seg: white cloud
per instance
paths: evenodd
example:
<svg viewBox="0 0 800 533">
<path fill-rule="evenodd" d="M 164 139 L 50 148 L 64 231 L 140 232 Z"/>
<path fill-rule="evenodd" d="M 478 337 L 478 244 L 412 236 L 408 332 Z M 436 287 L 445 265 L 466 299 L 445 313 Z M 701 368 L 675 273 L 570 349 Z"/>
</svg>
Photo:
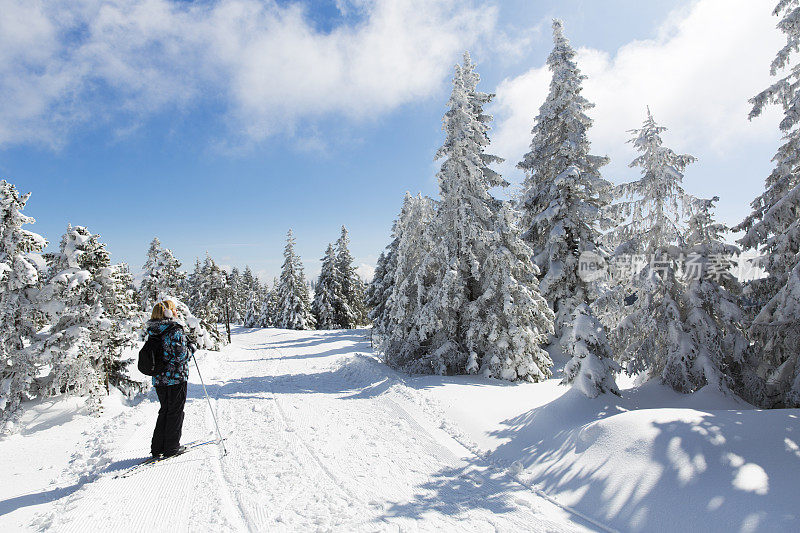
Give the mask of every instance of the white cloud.
<svg viewBox="0 0 800 533">
<path fill-rule="evenodd" d="M 770 84 L 769 64 L 784 40 L 775 27 L 777 19 L 763 2 L 744 0 L 699 0 L 686 9 L 675 11 L 661 27 L 655 39 L 629 42 L 613 54 L 594 49 L 578 48 L 577 64 L 588 77 L 584 85 L 584 95 L 597 106 L 589 113 L 596 122 L 590 133 L 594 153 L 611 155 L 613 165 L 605 172 L 612 181 L 620 181 L 619 170 L 633 158 L 627 130 L 639 127 L 645 116 L 645 106 L 649 105 L 657 121 L 668 128 L 667 139 L 672 148 L 701 156 L 705 153 L 724 154 L 739 149 L 746 143 L 765 136 L 772 138 L 776 135 L 777 111 L 771 108 L 767 116 L 751 122 L 746 119 L 750 108 L 747 100 Z M 545 65 L 500 83 L 493 109 L 498 124 L 493 139 L 493 151 L 508 160 L 501 169 L 508 175 L 521 174 L 512 167 L 528 149 L 533 120 L 548 91 L 550 74 Z M 573 39 L 573 45 L 579 44 L 579 39 Z"/>
<path fill-rule="evenodd" d="M 354 0 L 338 4 L 344 12 L 348 6 L 358 11 L 362 20 L 325 32 L 315 29 L 302 4 L 280 5 L 273 1 L 240 0 L 188 3 L 165 0 L 0 0 L 0 143 L 43 142 L 58 145 L 76 124 L 108 120 L 121 114 L 134 122 L 166 107 L 187 107 L 204 98 L 224 107 L 232 129 L 246 139 L 259 140 L 278 132 L 292 133 L 300 119 L 339 115 L 358 120 L 368 119 L 410 101 L 432 94 L 446 79 L 461 50 L 472 45 L 496 25 L 495 8 L 468 6 L 457 0 Z"/>
</svg>

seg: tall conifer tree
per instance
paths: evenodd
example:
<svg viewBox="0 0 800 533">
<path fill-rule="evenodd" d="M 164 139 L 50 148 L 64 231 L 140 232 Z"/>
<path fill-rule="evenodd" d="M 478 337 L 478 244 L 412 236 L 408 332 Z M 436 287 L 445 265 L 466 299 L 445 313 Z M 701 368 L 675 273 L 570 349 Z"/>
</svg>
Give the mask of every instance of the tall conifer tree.
<svg viewBox="0 0 800 533">
<path fill-rule="evenodd" d="M 336 242 L 336 273 L 342 296 L 342 301 L 335 306 L 337 314 L 336 322 L 343 328 L 350 329 L 366 323 L 367 319 L 367 313 L 365 303 L 364 286 L 360 277 L 357 273 L 353 258 L 349 250 L 349 235 L 346 227 L 342 225 L 340 238 Z"/>
<path fill-rule="evenodd" d="M 276 294 L 274 325 L 279 328 L 300 330 L 313 329 L 315 325 L 315 321 L 311 312 L 310 299 L 301 261 L 294 251 L 295 239 L 291 229 L 287 234 L 287 242 L 284 252 L 284 262 L 278 283 L 274 290 Z"/>
<path fill-rule="evenodd" d="M 338 270 L 336 253 L 333 245 L 329 244 L 325 255 L 322 260 L 322 266 L 319 278 L 315 288 L 315 296 L 312 306 L 312 312 L 316 320 L 316 328 L 321 329 L 338 329 L 342 327 L 337 321 L 337 309 L 346 303 L 340 282 L 340 275 Z"/>
<path fill-rule="evenodd" d="M 521 240 L 511 211 L 489 193 L 490 188 L 509 185 L 489 165 L 503 160 L 484 151 L 489 144 L 488 132 L 491 116 L 485 114 L 483 108 L 494 96 L 476 90 L 479 78 L 469 54 L 465 52 L 463 65 L 457 65 L 448 110 L 444 117 L 445 143 L 436 155 L 444 160 L 439 174 L 440 196 L 430 238 L 436 243 L 422 260 L 415 277 L 423 292 L 418 292 L 418 310 L 413 318 L 414 341 L 401 343 L 399 352 L 390 344 L 387 360 L 399 357 L 401 365 L 412 370 L 439 373 L 475 373 L 480 371 L 489 376 L 538 381 L 549 376 L 552 363 L 547 354 L 539 346 L 552 331 L 552 314 L 541 295 L 529 260 L 530 250 Z M 519 301 L 519 308 L 506 305 L 509 301 Z"/>
<path fill-rule="evenodd" d="M 761 307 L 750 328 L 750 334 L 762 351 L 765 360 L 772 368 L 770 397 L 777 406 L 800 407 L 800 296 L 800 164 L 800 65 L 791 63 L 792 57 L 800 48 L 800 0 L 780 0 L 772 14 L 781 17 L 777 27 L 786 35 L 786 43 L 778 52 L 771 65 L 771 72 L 773 76 L 787 67 L 786 73 L 772 85 L 750 100 L 753 105 L 750 115 L 751 119 L 759 117 L 768 104 L 780 105 L 785 115 L 779 126 L 783 136 L 783 143 L 773 158 L 775 168 L 766 179 L 764 192 L 751 203 L 752 213 L 734 230 L 746 232 L 740 241 L 744 248 L 763 252 L 763 266 L 769 275 L 765 278 L 751 282 L 747 288 L 748 296 Z"/>
<path fill-rule="evenodd" d="M 26 348 L 39 327 L 33 320 L 33 299 L 40 280 L 37 265 L 32 256 L 42 251 L 47 244 L 46 240 L 36 233 L 23 229 L 24 225 L 35 223 L 34 219 L 21 213 L 31 194 L 20 195 L 14 186 L 3 179 L 0 183 L 0 427 L 12 429 L 21 401 L 36 393 L 31 387 L 38 372 L 38 363 Z"/>
<path fill-rule="evenodd" d="M 579 305 L 593 302 L 593 289 L 579 274 L 579 258 L 583 252 L 599 253 L 600 229 L 603 208 L 611 202 L 611 184 L 601 177 L 600 168 L 608 162 L 608 158 L 591 155 L 588 133 L 593 121 L 585 114 L 594 106 L 582 94 L 582 84 L 586 76 L 581 73 L 575 61 L 575 52 L 564 35 L 562 21 L 554 20 L 552 25 L 554 46 L 547 62 L 552 75 L 549 93 L 536 118 L 530 150 L 517 166 L 526 173 L 520 204 L 525 239 L 533 249 L 535 262 L 540 270 L 540 290 L 555 313 L 555 336 L 561 338 L 572 319 L 573 310 Z"/>
</svg>

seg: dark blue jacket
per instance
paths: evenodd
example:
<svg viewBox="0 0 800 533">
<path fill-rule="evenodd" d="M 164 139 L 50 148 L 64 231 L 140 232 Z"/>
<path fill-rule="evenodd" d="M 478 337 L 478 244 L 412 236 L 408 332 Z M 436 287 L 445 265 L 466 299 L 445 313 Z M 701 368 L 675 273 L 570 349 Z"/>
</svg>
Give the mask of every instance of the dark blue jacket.
<svg viewBox="0 0 800 533">
<path fill-rule="evenodd" d="M 153 386 L 163 386 L 179 384 L 188 381 L 188 361 L 192 354 L 189 348 L 182 326 L 173 320 L 150 320 L 147 324 L 146 330 L 148 335 L 161 335 L 164 349 L 164 359 L 166 363 L 166 369 L 163 373 L 153 376 L 152 380 Z"/>
</svg>

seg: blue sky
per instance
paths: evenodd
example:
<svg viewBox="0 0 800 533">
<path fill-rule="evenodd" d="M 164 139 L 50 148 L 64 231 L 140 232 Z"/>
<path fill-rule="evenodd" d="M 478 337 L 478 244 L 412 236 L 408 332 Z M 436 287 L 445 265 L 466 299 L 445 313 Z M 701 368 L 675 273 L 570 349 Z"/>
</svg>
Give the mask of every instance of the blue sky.
<svg viewBox="0 0 800 533">
<path fill-rule="evenodd" d="M 685 189 L 700 196 L 721 195 L 718 215 L 731 225 L 746 215 L 749 201 L 760 191 L 778 141 L 776 110 L 749 124 L 747 99 L 770 83 L 768 65 L 781 42 L 767 3 L 738 0 L 659 1 L 611 0 L 528 1 L 315 0 L 307 2 L 240 0 L 180 2 L 166 0 L 99 2 L 0 0 L 0 107 L 0 176 L 33 193 L 25 213 L 38 219 L 33 229 L 55 244 L 69 222 L 102 234 L 115 260 L 128 262 L 137 271 L 154 234 L 190 269 L 196 257 L 208 251 L 220 264 L 243 267 L 246 263 L 268 280 L 279 273 L 286 230 L 293 227 L 308 273 L 314 276 L 327 243 L 336 239 L 342 223 L 349 227 L 356 261 L 371 266 L 385 244 L 405 191 L 436 195 L 434 153 L 442 141 L 441 124 L 453 65 L 467 47 L 477 62 L 483 90 L 497 92 L 492 150 L 509 160 L 499 168 L 513 184 L 522 178 L 514 166 L 530 141 L 528 132 L 550 82 L 544 63 L 551 46 L 550 19 L 562 18 L 587 79 L 585 95 L 597 104 L 592 139 L 596 152 L 612 156 L 604 175 L 615 183 L 633 179 L 626 130 L 639 126 L 649 103 L 657 120 L 670 129 L 664 137 L 670 146 L 700 158 L 686 173 Z"/>
</svg>

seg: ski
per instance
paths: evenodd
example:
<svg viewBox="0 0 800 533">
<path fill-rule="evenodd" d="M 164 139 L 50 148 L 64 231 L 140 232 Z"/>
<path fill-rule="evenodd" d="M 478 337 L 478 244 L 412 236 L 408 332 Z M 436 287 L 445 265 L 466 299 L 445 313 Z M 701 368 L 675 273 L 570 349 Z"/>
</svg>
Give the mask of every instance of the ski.
<svg viewBox="0 0 800 533">
<path fill-rule="evenodd" d="M 191 450 L 201 446 L 212 444 L 217 444 L 220 442 L 217 438 L 205 441 L 199 442 L 194 441 L 184 445 L 187 449 L 183 452 L 175 455 L 169 456 L 150 457 L 128 468 L 122 472 L 114 476 L 114 479 L 121 478 L 125 478 L 147 467 L 167 460 L 176 457 L 183 455 Z"/>
</svg>

